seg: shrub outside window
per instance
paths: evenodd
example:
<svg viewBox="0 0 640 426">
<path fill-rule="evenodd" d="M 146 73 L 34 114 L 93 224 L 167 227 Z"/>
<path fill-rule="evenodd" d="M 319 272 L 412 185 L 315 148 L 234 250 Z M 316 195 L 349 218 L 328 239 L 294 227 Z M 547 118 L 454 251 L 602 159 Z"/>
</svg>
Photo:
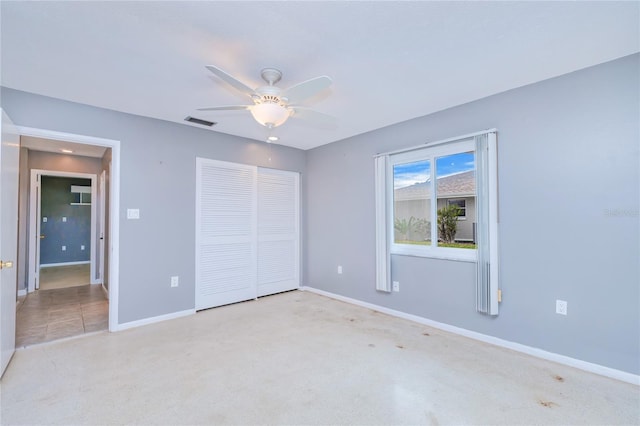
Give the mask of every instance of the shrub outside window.
<svg viewBox="0 0 640 426">
<path fill-rule="evenodd" d="M 454 205 L 458 207 L 458 215 L 457 215 L 459 220 L 464 220 L 466 217 L 466 200 L 464 199 L 448 199 L 447 201 L 447 205 L 449 206 Z"/>
</svg>

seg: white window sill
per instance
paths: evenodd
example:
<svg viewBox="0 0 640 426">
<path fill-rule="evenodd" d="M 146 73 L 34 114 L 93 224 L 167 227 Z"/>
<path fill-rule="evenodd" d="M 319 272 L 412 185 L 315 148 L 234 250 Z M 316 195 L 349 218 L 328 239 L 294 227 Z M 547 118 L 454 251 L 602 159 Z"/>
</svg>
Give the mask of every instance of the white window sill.
<svg viewBox="0 0 640 426">
<path fill-rule="evenodd" d="M 465 249 L 441 247 L 410 247 L 403 246 L 401 247 L 392 247 L 390 251 L 390 255 L 397 255 L 419 257 L 466 262 L 471 262 L 475 263 L 477 260 L 477 249 Z"/>
</svg>

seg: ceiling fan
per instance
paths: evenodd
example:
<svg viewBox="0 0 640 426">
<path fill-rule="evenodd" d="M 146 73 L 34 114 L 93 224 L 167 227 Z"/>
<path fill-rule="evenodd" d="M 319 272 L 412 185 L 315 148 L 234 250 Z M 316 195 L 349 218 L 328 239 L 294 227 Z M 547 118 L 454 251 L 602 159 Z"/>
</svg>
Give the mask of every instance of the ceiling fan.
<svg viewBox="0 0 640 426">
<path fill-rule="evenodd" d="M 302 118 L 307 122 L 325 128 L 335 128 L 337 119 L 329 115 L 324 114 L 298 104 L 300 102 L 312 97 L 326 89 L 332 84 L 332 80 L 327 76 L 316 77 L 284 89 L 274 86 L 282 79 L 282 72 L 274 68 L 266 68 L 261 71 L 261 77 L 268 84 L 254 89 L 212 64 L 205 67 L 222 80 L 251 99 L 253 103 L 252 105 L 237 105 L 202 108 L 197 109 L 201 111 L 244 110 L 249 111 L 257 122 L 270 129 L 280 126 L 290 117 Z"/>
</svg>

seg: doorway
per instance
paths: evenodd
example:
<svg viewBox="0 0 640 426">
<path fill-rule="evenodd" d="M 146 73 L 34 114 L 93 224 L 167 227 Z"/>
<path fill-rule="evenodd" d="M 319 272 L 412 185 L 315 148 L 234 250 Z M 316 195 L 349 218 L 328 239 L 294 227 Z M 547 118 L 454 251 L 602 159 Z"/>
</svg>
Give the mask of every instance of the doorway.
<svg viewBox="0 0 640 426">
<path fill-rule="evenodd" d="M 19 266 L 24 275 L 18 280 L 21 297 L 17 309 L 18 319 L 17 336 L 26 345 L 73 335 L 103 330 L 115 331 L 117 327 L 118 247 L 119 141 L 17 126 L 21 137 L 21 154 L 27 153 L 27 160 L 21 158 L 20 170 L 21 182 L 20 193 L 26 200 L 20 202 L 20 231 Z M 65 188 L 67 199 L 66 212 L 46 212 L 37 201 L 42 193 L 33 198 L 29 188 L 32 174 L 39 174 L 40 179 L 73 179 L 59 185 Z M 70 225 L 74 222 L 91 222 L 87 232 L 66 243 L 60 240 L 55 241 L 56 232 L 62 228 L 67 238 L 72 231 Z M 49 235 L 55 256 L 45 255 L 46 247 L 38 247 Z M 42 288 L 43 276 L 50 274 L 54 284 Z M 99 166 L 91 170 L 82 169 L 81 164 L 92 161 Z M 37 250 L 39 262 L 29 253 Z M 81 217 L 73 215 L 83 209 L 86 213 Z M 22 318 L 31 329 L 20 326 Z M 38 225 L 39 229 L 29 223 L 31 218 Z M 30 278 L 37 271 L 36 279 Z M 39 306 L 40 311 L 32 309 Z"/>
<path fill-rule="evenodd" d="M 96 192 L 104 192 L 104 188 L 97 188 L 97 174 L 102 162 L 97 158 L 80 158 L 73 164 L 74 159 L 67 157 L 67 167 L 71 164 L 76 168 L 84 167 L 97 173 L 83 173 L 47 170 L 30 168 L 29 224 L 27 246 L 29 251 L 28 258 L 28 292 L 30 293 L 41 288 L 48 289 L 74 286 L 74 282 L 81 284 L 101 284 L 101 277 L 98 277 L 97 256 L 99 251 L 97 242 L 99 234 L 97 212 L 102 210 L 96 206 Z M 34 164 L 48 164 L 61 159 L 59 154 L 40 151 L 27 148 L 29 151 L 21 150 L 21 155 L 30 156 L 37 155 L 37 161 L 27 161 L 27 168 Z M 27 146 L 34 146 L 28 138 L 22 138 Z M 42 149 L 42 145 L 38 143 L 37 147 Z"/>
<path fill-rule="evenodd" d="M 96 188 L 97 173 L 81 173 L 35 169 L 34 164 L 66 165 L 67 169 L 101 168 L 102 159 L 90 157 L 74 158 L 68 153 L 59 153 L 37 150 L 45 148 L 43 140 L 37 144 L 28 138 L 22 138 L 24 142 L 23 156 L 35 157 L 35 161 L 25 161 L 30 171 L 29 233 L 26 239 L 29 250 L 28 267 L 28 293 L 18 307 L 16 327 L 16 346 L 21 347 L 108 329 L 108 294 L 103 293 L 96 275 L 97 228 L 96 223 L 96 192 L 103 188 Z M 97 150 L 97 156 L 104 150 Z"/>
<path fill-rule="evenodd" d="M 21 177 L 29 176 L 28 228 L 25 245 L 19 246 L 19 252 L 24 253 L 28 250 L 26 265 L 19 264 L 20 268 L 27 267 L 27 294 L 18 305 L 16 327 L 16 345 L 20 347 L 108 329 L 108 294 L 102 291 L 96 265 L 97 240 L 98 232 L 96 213 L 96 193 L 105 189 L 97 187 L 97 175 L 103 167 L 103 156 L 112 154 L 105 148 L 84 152 L 77 144 L 67 146 L 64 151 L 56 152 L 59 147 L 59 143 L 22 136 L 21 141 L 21 157 L 27 157 L 22 163 Z M 26 192 L 24 178 L 21 184 L 21 195 Z M 68 151 L 80 152 L 91 155 L 75 155 Z M 22 213 L 19 219 L 24 220 L 26 215 Z"/>
</svg>

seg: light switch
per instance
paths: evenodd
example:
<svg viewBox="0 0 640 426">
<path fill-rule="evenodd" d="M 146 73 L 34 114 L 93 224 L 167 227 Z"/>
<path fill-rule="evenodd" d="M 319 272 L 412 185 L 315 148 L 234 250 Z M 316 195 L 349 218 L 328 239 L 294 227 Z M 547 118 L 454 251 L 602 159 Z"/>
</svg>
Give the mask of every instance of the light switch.
<svg viewBox="0 0 640 426">
<path fill-rule="evenodd" d="M 85 250 L 85 246 L 83 245 L 81 245 L 81 250 Z"/>
<path fill-rule="evenodd" d="M 67 222 L 67 217 L 62 217 L 62 222 Z"/>
<path fill-rule="evenodd" d="M 139 219 L 140 217 L 140 213 L 139 209 L 127 209 L 127 219 Z"/>
<path fill-rule="evenodd" d="M 46 223 L 48 221 L 47 217 L 43 217 L 42 220 L 42 221 Z"/>
<path fill-rule="evenodd" d="M 62 251 L 66 251 L 66 247 L 64 244 L 62 247 Z"/>
</svg>

